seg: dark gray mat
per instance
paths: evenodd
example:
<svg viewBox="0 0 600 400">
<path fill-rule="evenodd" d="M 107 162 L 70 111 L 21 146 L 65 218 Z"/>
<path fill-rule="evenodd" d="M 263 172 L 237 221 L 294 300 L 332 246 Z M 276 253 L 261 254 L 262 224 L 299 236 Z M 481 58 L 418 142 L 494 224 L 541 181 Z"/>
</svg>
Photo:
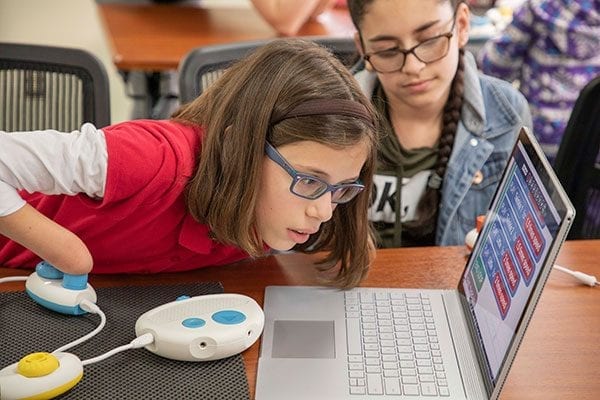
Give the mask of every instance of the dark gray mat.
<svg viewBox="0 0 600 400">
<path fill-rule="evenodd" d="M 62 399 L 249 399 L 249 390 L 243 360 L 240 354 L 221 360 L 206 362 L 183 362 L 162 358 L 144 349 L 136 349 L 122 352 L 107 359 L 84 367 L 83 379 L 71 390 L 59 398 Z M 17 361 L 28 353 L 45 351 L 50 352 L 88 333 L 98 326 L 100 319 L 98 315 L 65 316 L 46 309 L 38 305 L 23 292 L 10 293 L 0 293 L 0 369 Z M 68 350 L 83 360 L 89 359 L 128 343 L 135 338 L 135 322 L 141 314 L 159 305 L 173 301 L 180 295 L 192 296 L 224 292 L 219 282 L 187 285 L 108 288 L 97 288 L 98 305 L 107 316 L 107 324 L 101 332 L 86 342 Z"/>
</svg>

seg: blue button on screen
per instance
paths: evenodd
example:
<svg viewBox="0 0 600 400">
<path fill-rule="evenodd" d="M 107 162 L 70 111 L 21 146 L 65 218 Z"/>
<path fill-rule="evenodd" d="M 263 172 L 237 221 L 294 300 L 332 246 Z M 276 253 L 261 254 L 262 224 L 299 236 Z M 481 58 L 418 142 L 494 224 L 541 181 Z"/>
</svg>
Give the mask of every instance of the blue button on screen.
<svg viewBox="0 0 600 400">
<path fill-rule="evenodd" d="M 189 328 L 199 328 L 203 327 L 206 323 L 204 319 L 198 318 L 188 318 L 184 320 L 183 319 L 182 324 L 183 326 Z"/>
<path fill-rule="evenodd" d="M 242 323 L 247 318 L 244 314 L 238 311 L 232 310 L 223 310 L 215 313 L 212 316 L 213 321 L 223 324 L 228 325 L 232 325 Z"/>
</svg>

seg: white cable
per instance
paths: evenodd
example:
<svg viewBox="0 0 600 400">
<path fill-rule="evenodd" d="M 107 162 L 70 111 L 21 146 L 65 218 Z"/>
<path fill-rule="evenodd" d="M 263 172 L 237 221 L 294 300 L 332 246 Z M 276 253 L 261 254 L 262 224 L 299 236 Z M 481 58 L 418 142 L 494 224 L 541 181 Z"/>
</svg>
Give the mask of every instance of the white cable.
<svg viewBox="0 0 600 400">
<path fill-rule="evenodd" d="M 99 356 L 86 360 L 82 361 L 82 365 L 86 365 L 98 362 L 104 360 L 109 357 L 123 351 L 131 349 L 135 349 L 143 347 L 153 343 L 154 339 L 153 335 L 151 333 L 147 333 L 143 335 L 132 340 L 129 344 L 118 347 L 103 354 Z"/>
<path fill-rule="evenodd" d="M 98 327 L 88 334 L 55 350 L 54 353 L 59 352 L 63 352 L 68 349 L 73 347 L 86 341 L 94 336 L 102 330 L 106 323 L 106 317 L 105 315 L 96 304 L 92 302 L 87 299 L 83 299 L 79 305 L 82 309 L 91 313 L 98 314 L 101 320 Z"/>
<path fill-rule="evenodd" d="M 0 278 L 0 283 L 10 282 L 17 281 L 26 281 L 28 277 L 26 276 L 13 276 L 15 277 L 10 277 Z"/>
<path fill-rule="evenodd" d="M 579 271 L 574 271 L 556 264 L 555 263 L 554 269 L 569 275 L 573 277 L 579 281 L 584 284 L 592 287 L 599 286 L 600 284 L 595 276 L 586 274 Z"/>
</svg>

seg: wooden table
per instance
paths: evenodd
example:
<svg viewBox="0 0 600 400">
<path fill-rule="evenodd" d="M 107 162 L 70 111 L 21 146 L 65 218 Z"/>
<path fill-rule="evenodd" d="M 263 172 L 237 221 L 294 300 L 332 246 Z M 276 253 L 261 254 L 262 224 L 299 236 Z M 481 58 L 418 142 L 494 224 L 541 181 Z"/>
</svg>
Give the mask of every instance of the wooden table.
<svg viewBox="0 0 600 400">
<path fill-rule="evenodd" d="M 598 399 L 600 392 L 600 352 L 598 345 L 600 334 L 600 289 L 582 286 L 564 274 L 554 271 L 551 275 L 506 383 L 501 399 L 579 400 Z M 220 267 L 211 267 L 190 272 L 142 276 L 92 275 L 89 280 L 94 287 L 169 284 L 214 281 L 221 281 L 226 292 L 241 293 L 254 297 L 261 305 L 264 297 L 264 287 L 268 285 L 310 285 L 318 282 L 310 261 L 315 258 L 298 254 L 288 254 Z M 413 248 L 380 250 L 368 278 L 364 281 L 363 286 L 378 287 L 406 287 L 453 288 L 460 277 L 466 258 L 464 247 L 437 247 L 433 248 Z M 600 277 L 600 240 L 594 241 L 570 241 L 565 243 L 557 260 L 559 264 Z M 259 341 L 243 354 L 251 392 L 254 393 L 259 347 Z M 0 276 L 27 275 L 30 271 L 0 268 Z M 23 290 L 23 282 L 1 284 L 0 291 Z"/>
<path fill-rule="evenodd" d="M 275 38 L 279 34 L 251 7 L 212 7 L 202 7 L 201 1 L 193 2 L 178 4 L 134 4 L 106 3 L 98 4 L 98 9 L 112 53 L 113 61 L 119 70 L 126 71 L 134 70 L 157 71 L 175 70 L 183 56 L 192 49 L 200 46 L 241 41 Z M 304 25 L 297 36 L 351 36 L 355 31 L 347 10 L 335 8 Z"/>
<path fill-rule="evenodd" d="M 103 25 L 112 55 L 113 62 L 120 72 L 129 88 L 127 92 L 133 101 L 132 119 L 147 118 L 166 119 L 178 105 L 179 92 L 176 71 L 180 62 L 189 51 L 200 46 L 273 38 L 279 35 L 259 14 L 253 7 L 203 7 L 201 0 L 180 2 L 169 4 L 160 4 L 138 0 L 132 3 L 109 2 L 97 4 L 99 15 Z M 352 36 L 355 30 L 347 10 L 342 8 L 335 8 L 304 24 L 297 36 Z"/>
</svg>

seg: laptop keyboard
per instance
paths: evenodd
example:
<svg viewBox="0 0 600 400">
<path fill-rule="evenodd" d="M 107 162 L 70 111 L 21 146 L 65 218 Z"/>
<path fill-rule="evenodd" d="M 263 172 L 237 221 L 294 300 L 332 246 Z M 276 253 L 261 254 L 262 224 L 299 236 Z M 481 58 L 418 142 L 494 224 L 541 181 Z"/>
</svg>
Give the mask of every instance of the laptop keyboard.
<svg viewBox="0 0 600 400">
<path fill-rule="evenodd" d="M 349 392 L 353 395 L 380 395 L 449 397 L 450 393 L 429 298 L 423 293 L 400 292 L 348 291 L 345 296 L 348 352 L 348 366 Z"/>
</svg>

